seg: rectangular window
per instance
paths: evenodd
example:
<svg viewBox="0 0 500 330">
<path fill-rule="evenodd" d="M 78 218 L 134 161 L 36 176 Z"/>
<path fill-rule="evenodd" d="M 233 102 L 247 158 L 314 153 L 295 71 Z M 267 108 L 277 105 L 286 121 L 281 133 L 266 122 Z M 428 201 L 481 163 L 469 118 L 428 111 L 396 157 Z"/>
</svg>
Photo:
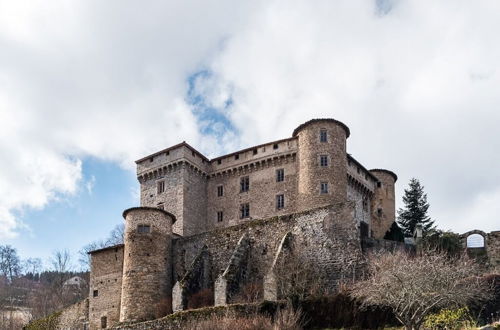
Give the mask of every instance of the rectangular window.
<svg viewBox="0 0 500 330">
<path fill-rule="evenodd" d="M 93 290 L 93 297 L 98 297 L 98 290 Z"/>
<path fill-rule="evenodd" d="M 382 187 L 382 183 L 381 182 L 377 182 L 377 187 L 380 188 Z"/>
<path fill-rule="evenodd" d="M 258 149 L 253 149 L 253 155 L 256 155 L 258 153 Z"/>
<path fill-rule="evenodd" d="M 138 225 L 137 228 L 137 232 L 140 233 L 149 233 L 151 232 L 151 228 L 150 225 Z"/>
<path fill-rule="evenodd" d="M 242 177 L 240 180 L 240 192 L 245 192 L 249 191 L 249 178 L 247 175 L 246 177 Z"/>
<path fill-rule="evenodd" d="M 217 163 L 219 166 L 222 162 L 222 160 L 220 159 L 219 160 L 218 158 Z"/>
<path fill-rule="evenodd" d="M 284 181 L 284 169 L 277 169 L 276 172 L 276 182 L 280 182 Z"/>
<path fill-rule="evenodd" d="M 321 129 L 320 132 L 320 142 L 327 142 L 327 130 L 325 129 Z"/>
<path fill-rule="evenodd" d="M 323 167 L 327 167 L 328 165 L 328 156 L 326 155 L 321 155 L 320 158 L 320 166 Z"/>
<path fill-rule="evenodd" d="M 276 195 L 276 207 L 278 210 L 283 209 L 285 205 L 284 194 L 278 194 L 280 195 Z"/>
<path fill-rule="evenodd" d="M 247 203 L 240 205 L 240 219 L 249 218 L 250 216 L 250 211 L 249 204 Z"/>
<path fill-rule="evenodd" d="M 329 190 L 328 189 L 328 183 L 326 182 L 321 182 L 320 187 L 320 193 L 323 194 L 328 194 Z"/>
<path fill-rule="evenodd" d="M 104 316 L 102 317 L 101 318 L 101 328 L 103 329 L 107 328 L 107 318 L 108 317 Z"/>
<path fill-rule="evenodd" d="M 223 220 L 223 211 L 218 211 L 217 214 L 217 220 L 218 222 L 222 222 Z"/>
<path fill-rule="evenodd" d="M 239 154 L 236 154 L 234 157 L 235 160 L 238 160 L 239 158 Z"/>
<path fill-rule="evenodd" d="M 220 185 L 218 186 L 217 187 L 217 196 L 219 197 L 223 196 L 223 187 L 224 186 Z"/>
<path fill-rule="evenodd" d="M 273 147 L 273 149 L 278 149 L 279 145 L 278 144 L 274 144 Z"/>
<path fill-rule="evenodd" d="M 162 181 L 158 181 L 157 184 L 157 193 L 160 194 L 164 192 L 165 190 L 165 182 L 163 179 Z"/>
</svg>

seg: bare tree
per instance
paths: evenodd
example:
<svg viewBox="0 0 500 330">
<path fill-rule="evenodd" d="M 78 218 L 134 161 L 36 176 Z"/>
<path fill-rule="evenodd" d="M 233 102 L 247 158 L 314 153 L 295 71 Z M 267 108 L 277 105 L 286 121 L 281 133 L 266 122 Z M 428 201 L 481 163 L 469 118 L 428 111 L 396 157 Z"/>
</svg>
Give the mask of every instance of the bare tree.
<svg viewBox="0 0 500 330">
<path fill-rule="evenodd" d="M 29 258 L 23 261 L 23 268 L 24 274 L 32 274 L 34 278 L 35 275 L 40 273 L 42 269 L 42 262 L 40 258 Z"/>
<path fill-rule="evenodd" d="M 368 262 L 369 278 L 355 284 L 351 292 L 352 296 L 361 300 L 364 305 L 382 305 L 391 307 L 398 320 L 408 329 L 419 329 L 425 317 L 434 310 L 452 306 L 463 306 L 471 301 L 485 299 L 489 296 L 490 289 L 478 275 L 478 268 L 474 261 L 464 256 L 456 258 L 450 258 L 446 253 L 430 252 L 412 256 L 403 251 L 398 250 L 392 253 L 387 252 L 371 255 Z"/>
<path fill-rule="evenodd" d="M 0 275 L 5 276 L 10 283 L 13 279 L 13 278 L 19 275 L 21 267 L 20 266 L 20 262 L 16 249 L 15 249 L 8 245 L 4 246 L 0 245 Z"/>
<path fill-rule="evenodd" d="M 83 247 L 79 252 L 79 261 L 84 271 L 90 269 L 90 257 L 88 253 L 95 250 L 124 243 L 124 224 L 120 224 L 115 226 L 109 234 L 108 238 L 104 240 L 98 240 L 90 243 Z"/>
</svg>

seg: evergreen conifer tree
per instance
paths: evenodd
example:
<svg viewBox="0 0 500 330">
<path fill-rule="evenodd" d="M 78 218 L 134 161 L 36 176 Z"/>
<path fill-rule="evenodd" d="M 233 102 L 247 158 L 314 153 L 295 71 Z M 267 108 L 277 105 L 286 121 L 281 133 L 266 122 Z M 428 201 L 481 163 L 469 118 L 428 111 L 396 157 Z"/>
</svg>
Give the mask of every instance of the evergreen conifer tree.
<svg viewBox="0 0 500 330">
<path fill-rule="evenodd" d="M 406 236 L 412 236 L 416 226 L 420 222 L 424 233 L 434 228 L 434 222 L 427 214 L 429 206 L 426 193 L 424 193 L 424 188 L 416 178 L 412 178 L 409 184 L 409 188 L 404 191 L 403 201 L 405 206 L 398 210 L 398 223 Z"/>
</svg>

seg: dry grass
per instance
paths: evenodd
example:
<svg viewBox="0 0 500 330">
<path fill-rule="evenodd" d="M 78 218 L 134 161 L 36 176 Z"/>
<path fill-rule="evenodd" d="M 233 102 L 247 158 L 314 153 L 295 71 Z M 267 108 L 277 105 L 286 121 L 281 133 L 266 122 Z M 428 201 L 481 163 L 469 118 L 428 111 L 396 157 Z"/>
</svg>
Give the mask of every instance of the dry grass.
<svg viewBox="0 0 500 330">
<path fill-rule="evenodd" d="M 274 321 L 269 317 L 256 314 L 244 317 L 228 314 L 223 316 L 215 315 L 208 319 L 195 322 L 191 322 L 185 325 L 182 329 L 191 330 L 232 330 L 236 329 L 241 330 L 298 330 L 303 329 L 302 314 L 300 310 L 294 310 L 288 307 L 287 309 L 281 310 L 276 314 Z"/>
</svg>

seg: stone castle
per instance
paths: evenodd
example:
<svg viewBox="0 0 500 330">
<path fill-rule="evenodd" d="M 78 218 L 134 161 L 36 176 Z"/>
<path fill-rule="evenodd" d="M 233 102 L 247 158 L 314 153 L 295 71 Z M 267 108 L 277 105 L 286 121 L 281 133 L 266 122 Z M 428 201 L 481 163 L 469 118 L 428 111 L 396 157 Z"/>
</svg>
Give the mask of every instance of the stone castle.
<svg viewBox="0 0 500 330">
<path fill-rule="evenodd" d="M 269 300 L 279 299 L 278 268 L 282 260 L 299 260 L 327 284 L 324 290 L 334 290 L 340 280 L 358 277 L 363 270 L 363 240 L 381 240 L 395 220 L 395 190 L 396 174 L 386 169 L 367 169 L 346 151 L 346 141 L 351 133 L 346 125 L 334 119 L 313 119 L 297 127 L 291 137 L 249 148 L 210 160 L 185 142 L 137 160 L 137 175 L 141 190 L 141 206 L 124 210 L 125 226 L 124 244 L 91 251 L 90 294 L 85 306 L 78 304 L 63 313 L 64 322 L 95 329 L 111 327 L 119 323 L 151 320 L 162 316 L 161 309 L 177 311 L 189 308 L 198 292 L 209 292 L 215 305 L 233 303 L 246 285 L 252 284 L 261 290 L 260 297 Z"/>
<path fill-rule="evenodd" d="M 137 161 L 137 175 L 141 190 L 141 207 L 124 210 L 125 226 L 125 244 L 92 251 L 89 308 L 89 324 L 91 329 L 108 327 L 119 322 L 155 319 L 157 307 L 162 301 L 171 302 L 174 311 L 186 309 L 193 294 L 205 288 L 213 288 L 215 304 L 228 304 L 244 283 L 262 283 L 265 298 L 277 298 L 278 293 L 273 288 L 272 269 L 278 258 L 292 248 L 310 260 L 334 281 L 345 275 L 354 273 L 361 259 L 360 236 L 382 238 L 395 220 L 395 198 L 394 187 L 397 177 L 393 172 L 383 169 L 368 170 L 346 151 L 346 141 L 350 134 L 349 127 L 335 119 L 313 119 L 299 126 L 292 132 L 292 137 L 249 148 L 210 160 L 185 142 L 152 154 Z"/>
</svg>

